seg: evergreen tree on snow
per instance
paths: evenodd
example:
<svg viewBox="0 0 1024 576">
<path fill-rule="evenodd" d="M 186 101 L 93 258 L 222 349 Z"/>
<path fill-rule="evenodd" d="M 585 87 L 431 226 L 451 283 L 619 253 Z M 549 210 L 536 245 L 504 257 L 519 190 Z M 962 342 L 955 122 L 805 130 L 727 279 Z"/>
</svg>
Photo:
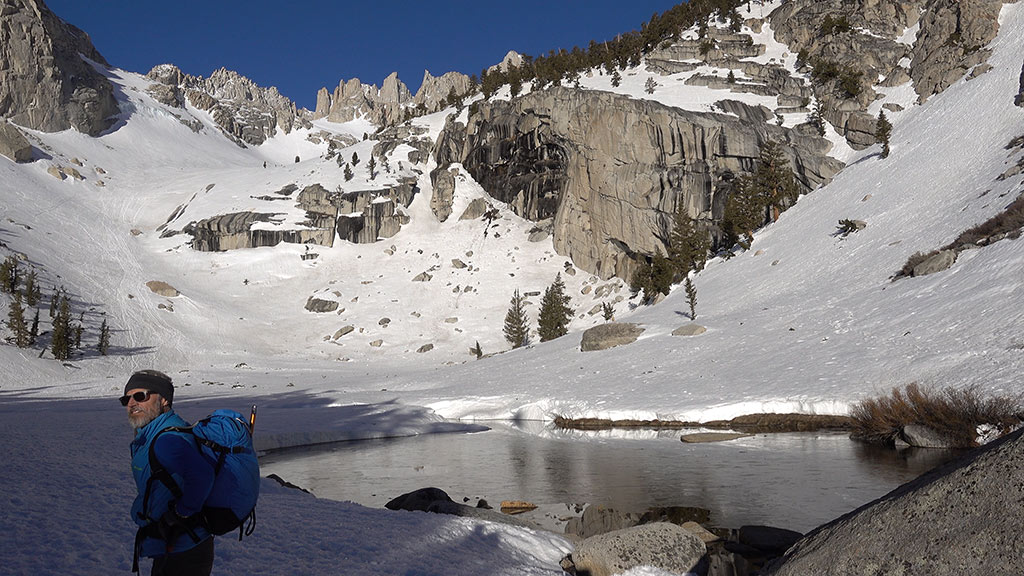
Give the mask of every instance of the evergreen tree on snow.
<svg viewBox="0 0 1024 576">
<path fill-rule="evenodd" d="M 690 218 L 684 204 L 680 202 L 674 215 L 673 226 L 669 239 L 669 257 L 675 266 L 677 274 L 684 275 L 691 270 L 699 271 L 703 269 L 707 259 L 707 254 L 711 247 L 710 237 L 698 228 L 694 219 Z"/>
<path fill-rule="evenodd" d="M 57 306 L 57 312 L 54 318 L 51 345 L 51 350 L 56 360 L 66 360 L 70 357 L 74 342 L 74 329 L 71 322 L 70 300 L 66 295 L 62 295 Z"/>
<path fill-rule="evenodd" d="M 511 344 L 514 349 L 528 344 L 529 338 L 529 326 L 525 308 L 525 299 L 516 289 L 505 318 L 503 331 L 506 340 Z"/>
<path fill-rule="evenodd" d="M 875 133 L 876 140 L 882 144 L 881 158 L 887 158 L 890 152 L 890 138 L 892 129 L 892 125 L 888 120 L 883 109 L 879 114 L 876 124 Z"/>
<path fill-rule="evenodd" d="M 97 349 L 101 355 L 107 355 L 110 343 L 110 330 L 106 320 L 104 317 L 100 330 L 100 334 Z"/>
<path fill-rule="evenodd" d="M 691 320 L 696 320 L 696 307 L 697 295 L 696 290 L 688 274 L 684 283 L 684 284 L 690 311 Z"/>
<path fill-rule="evenodd" d="M 22 304 L 22 298 L 20 294 L 16 293 L 14 298 L 10 305 L 8 312 L 8 327 L 12 333 L 14 338 L 14 342 L 20 349 L 29 346 L 30 340 L 28 326 L 24 317 L 24 308 Z"/>
<path fill-rule="evenodd" d="M 569 306 L 570 299 L 565 293 L 565 287 L 559 272 L 554 282 L 545 291 L 541 303 L 538 320 L 539 328 L 538 333 L 542 342 L 554 339 L 566 334 L 568 330 L 568 325 L 574 311 Z"/>
</svg>

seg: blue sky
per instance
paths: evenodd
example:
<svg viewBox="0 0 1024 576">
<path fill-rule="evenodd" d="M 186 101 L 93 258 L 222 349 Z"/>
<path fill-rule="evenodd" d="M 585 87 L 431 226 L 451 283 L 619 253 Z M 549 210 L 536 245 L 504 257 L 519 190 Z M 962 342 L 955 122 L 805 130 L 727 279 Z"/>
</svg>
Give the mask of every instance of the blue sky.
<svg viewBox="0 0 1024 576">
<path fill-rule="evenodd" d="M 115 67 L 143 74 L 157 64 L 174 63 L 187 73 L 206 76 L 221 66 L 237 71 L 264 86 L 274 86 L 302 107 L 314 108 L 316 91 L 323 86 L 333 89 L 341 79 L 357 78 L 377 85 L 394 70 L 415 93 L 427 68 L 435 77 L 453 69 L 470 75 L 497 62 L 511 49 L 535 55 L 559 48 L 586 47 L 591 39 L 601 41 L 635 28 L 679 2 L 668 0 L 519 0 L 512 2 L 445 0 L 426 2 L 300 0 L 292 3 L 267 0 L 182 0 L 155 3 L 148 0 L 46 0 L 47 5 L 60 17 L 87 32 L 100 52 Z"/>
</svg>

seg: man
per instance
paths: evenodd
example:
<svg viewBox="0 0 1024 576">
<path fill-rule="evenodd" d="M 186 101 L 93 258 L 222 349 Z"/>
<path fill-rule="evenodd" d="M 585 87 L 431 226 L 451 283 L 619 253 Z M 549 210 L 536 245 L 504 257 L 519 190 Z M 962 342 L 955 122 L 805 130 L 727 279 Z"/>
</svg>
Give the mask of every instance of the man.
<svg viewBox="0 0 1024 576">
<path fill-rule="evenodd" d="M 121 402 L 126 409 L 130 425 L 136 432 L 131 448 L 131 462 L 138 493 L 131 510 L 132 518 L 140 527 L 135 540 L 133 571 L 137 572 L 139 555 L 153 558 L 152 576 L 207 576 L 211 573 L 214 556 L 213 538 L 203 525 L 200 512 L 213 485 L 214 473 L 212 465 L 199 453 L 193 435 L 164 429 L 189 425 L 172 410 L 174 388 L 171 378 L 156 370 L 144 370 L 132 374 L 125 386 Z"/>
</svg>

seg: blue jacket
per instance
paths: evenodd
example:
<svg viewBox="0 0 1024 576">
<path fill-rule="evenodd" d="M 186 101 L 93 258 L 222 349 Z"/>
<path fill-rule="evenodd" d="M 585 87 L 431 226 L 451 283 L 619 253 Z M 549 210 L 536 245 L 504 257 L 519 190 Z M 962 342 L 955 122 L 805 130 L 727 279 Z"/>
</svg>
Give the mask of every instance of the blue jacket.
<svg viewBox="0 0 1024 576">
<path fill-rule="evenodd" d="M 214 477 L 213 465 L 200 454 L 193 436 L 183 433 L 169 432 L 156 436 L 160 431 L 169 427 L 189 426 L 186 422 L 172 411 L 167 411 L 136 432 L 136 436 L 131 444 L 132 470 L 138 493 L 131 510 L 132 519 L 141 527 L 158 522 L 174 498 L 171 490 L 160 481 L 152 482 L 146 510 L 142 510 L 151 473 L 149 455 L 151 443 L 156 458 L 171 475 L 181 490 L 182 496 L 175 504 L 177 512 L 183 516 L 190 516 L 200 511 L 213 485 Z M 169 543 L 154 537 L 146 537 L 142 543 L 141 555 L 149 557 L 188 550 L 211 536 L 205 528 L 200 526 L 195 528 L 199 543 L 186 533 Z"/>
</svg>

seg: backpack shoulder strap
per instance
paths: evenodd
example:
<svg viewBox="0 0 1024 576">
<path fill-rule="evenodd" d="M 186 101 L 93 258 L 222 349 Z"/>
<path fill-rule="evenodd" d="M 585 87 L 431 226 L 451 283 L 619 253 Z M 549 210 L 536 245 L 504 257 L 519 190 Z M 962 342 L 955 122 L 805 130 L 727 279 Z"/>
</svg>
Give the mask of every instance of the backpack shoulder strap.
<svg viewBox="0 0 1024 576">
<path fill-rule="evenodd" d="M 181 498 L 182 492 L 180 488 L 171 475 L 161 463 L 156 455 L 156 443 L 161 435 L 167 432 L 174 432 L 193 435 L 192 427 L 168 427 L 161 430 L 155 435 L 149 446 L 148 456 L 150 467 L 150 476 L 147 482 L 141 511 L 140 513 L 148 516 L 148 511 L 149 499 L 153 483 L 156 481 L 163 483 L 172 494 L 176 500 Z M 150 518 L 151 521 L 156 519 Z"/>
</svg>

